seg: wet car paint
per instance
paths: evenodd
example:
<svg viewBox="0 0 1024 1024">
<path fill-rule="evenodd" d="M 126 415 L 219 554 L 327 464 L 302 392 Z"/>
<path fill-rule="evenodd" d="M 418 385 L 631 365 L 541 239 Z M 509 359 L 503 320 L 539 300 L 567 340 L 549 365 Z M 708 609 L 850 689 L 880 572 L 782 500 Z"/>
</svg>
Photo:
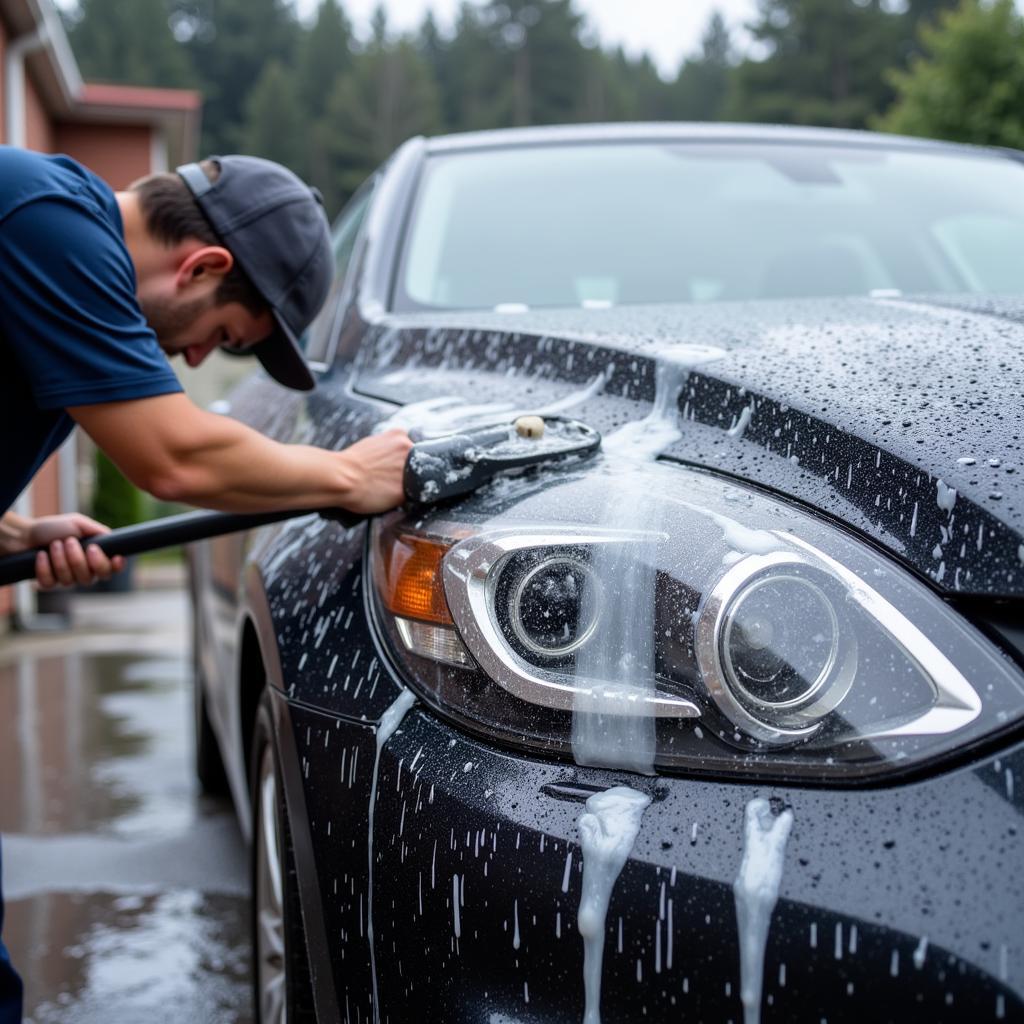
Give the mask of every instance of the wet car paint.
<svg viewBox="0 0 1024 1024">
<path fill-rule="evenodd" d="M 1018 782 L 1024 769 L 1024 750 L 906 787 L 847 793 L 663 778 L 652 779 L 525 758 L 472 740 L 414 707 L 386 747 L 379 771 L 374 824 L 375 875 L 388 880 L 376 896 L 374 916 L 381 1019 L 479 1021 L 497 1013 L 522 1021 L 579 1021 L 583 1007 L 582 943 L 577 930 L 582 865 L 578 823 L 587 795 L 624 783 L 652 796 L 629 861 L 611 896 L 601 1018 L 608 1021 L 684 1019 L 687 1008 L 705 1020 L 741 1019 L 739 946 L 732 886 L 741 857 L 744 806 L 755 795 L 792 810 L 794 823 L 767 946 L 763 1020 L 956 1020 L 968 1008 L 989 1019 L 1017 1019 L 1024 1011 L 1018 915 L 1024 884 L 1016 870 L 1024 807 Z M 368 727 L 292 705 L 289 712 L 299 755 L 327 934 L 339 936 L 331 959 L 343 1019 L 370 1019 L 366 841 L 361 810 L 370 799 L 374 739 Z M 341 784 L 324 784 L 342 761 Z"/>
<path fill-rule="evenodd" d="M 654 789 L 630 860 L 612 892 L 602 1006 L 607 1021 L 647 1019 L 742 1019 L 734 882 L 743 850 L 744 809 L 765 796 L 794 817 L 768 942 L 762 1019 L 961 1020 L 966 1006 L 987 1020 L 1022 1016 L 1018 916 L 1024 902 L 1013 869 L 1018 841 L 1020 748 L 963 756 L 938 774 L 897 785 L 851 791 L 748 785 L 666 776 L 655 781 L 502 750 L 469 736 L 418 705 L 382 750 L 373 835 L 376 879 L 374 922 L 380 1020 L 579 1021 L 583 1011 L 582 948 L 575 921 L 579 900 L 579 821 L 586 795 L 619 784 Z M 233 399 L 233 414 L 281 439 L 342 447 L 394 413 L 397 403 L 455 394 L 527 409 L 569 399 L 573 415 L 604 432 L 644 416 L 651 407 L 659 350 L 679 343 L 715 345 L 727 355 L 693 371 L 678 402 L 684 430 L 664 457 L 753 482 L 846 524 L 946 591 L 994 597 L 1022 592 L 1019 438 L 1011 413 L 1020 391 L 1019 328 L 992 303 L 983 316 L 925 308 L 923 303 L 865 299 L 732 306 L 439 317 L 350 315 L 339 359 L 310 397 L 287 396 L 255 377 Z M 251 615 L 277 699 L 279 737 L 295 755 L 284 766 L 302 796 L 296 840 L 305 909 L 327 940 L 313 955 L 344 1021 L 372 1020 L 367 877 L 368 821 L 375 749 L 373 728 L 401 691 L 373 637 L 366 605 L 365 531 L 309 519 L 266 530 L 248 541 L 246 582 L 220 588 L 224 622 L 236 624 L 226 690 L 235 689 L 241 628 Z M 938 396 L 916 394 L 911 371 L 933 367 L 965 333 L 971 342 Z M 864 387 L 835 398 L 851 365 Z M 961 368 L 977 393 L 955 396 Z M 431 867 L 434 878 L 420 910 L 420 883 Z M 226 729 L 235 729 L 239 710 L 230 700 Z M 951 407 L 965 425 L 950 437 Z M 459 886 L 458 943 L 453 892 Z M 623 917 L 622 953 L 614 923 Z"/>
<path fill-rule="evenodd" d="M 755 482 L 820 509 L 866 533 L 945 590 L 992 595 L 1024 595 L 1022 438 L 1018 421 L 1024 377 L 1020 304 L 989 302 L 981 314 L 909 297 L 902 299 L 849 299 L 719 303 L 714 305 L 447 316 L 445 327 L 426 327 L 411 315 L 391 318 L 369 333 L 353 389 L 401 403 L 460 392 L 478 402 L 507 400 L 510 372 L 523 382 L 517 400 L 528 406 L 559 400 L 603 374 L 601 393 L 573 412 L 603 431 L 637 417 L 638 407 L 654 400 L 655 365 L 675 346 L 709 345 L 724 355 L 695 367 L 678 401 L 683 433 L 662 455 Z"/>
<path fill-rule="evenodd" d="M 75 598 L 73 632 L 5 639 L 0 644 L 0 823 L 4 856 L 5 940 L 26 986 L 26 1021 L 77 1024 L 100 1019 L 114 1024 L 185 1019 L 209 1023 L 250 1021 L 248 861 L 229 805 L 197 797 L 190 773 L 191 735 L 185 599 L 180 590 L 120 596 Z"/>
<path fill-rule="evenodd" d="M 607 958 L 603 1019 L 627 1021 L 640 992 L 634 977 L 657 978 L 648 1010 L 650 1019 L 668 1019 L 686 997 L 706 1020 L 738 1018 L 739 960 L 732 881 L 742 851 L 743 806 L 760 795 L 793 809 L 795 823 L 768 945 L 765 1018 L 785 999 L 778 1020 L 817 1011 L 829 1020 L 904 1019 L 914 1011 L 954 1020 L 965 1004 L 989 1007 L 994 1020 L 1024 1012 L 1021 977 L 1013 965 L 1019 937 L 1015 919 L 1024 891 L 991 885 L 991 878 L 1011 879 L 1021 824 L 1019 775 L 1024 766 L 1020 750 L 911 785 L 851 793 L 660 778 L 630 862 L 614 890 L 613 908 L 637 903 L 649 909 L 623 912 L 633 942 Z M 403 1020 L 427 999 L 437 1020 L 478 1020 L 494 1012 L 525 1020 L 577 1020 L 582 1006 L 582 945 L 576 930 L 580 865 L 578 821 L 587 794 L 619 784 L 648 785 L 635 776 L 538 761 L 482 744 L 417 707 L 383 751 L 374 830 L 379 878 L 389 879 L 377 896 L 378 985 L 389 1020 Z M 315 871 L 327 945 L 342 1020 L 371 1019 L 365 828 L 372 784 L 375 723 L 401 691 L 371 635 L 363 601 L 363 532 L 312 519 L 288 524 L 255 547 L 265 560 L 268 604 L 276 612 L 282 684 L 290 697 L 283 720 L 292 735 L 310 829 L 308 868 Z M 507 893 L 522 892 L 522 906 L 546 908 L 548 932 L 534 958 L 512 948 Z M 457 874 L 474 896 L 476 911 L 459 906 L 464 940 L 453 953 L 452 878 Z M 650 907 L 673 868 L 673 966 L 668 964 L 669 924 Z M 560 897 L 568 851 L 572 850 L 576 882 Z M 477 859 L 486 838 L 488 875 Z M 495 841 L 503 842 L 504 864 L 496 865 Z M 437 960 L 424 967 L 425 946 Z M 493 954 L 506 944 L 507 963 Z M 520 834 L 521 856 L 509 830 Z M 660 940 L 662 971 L 655 970 Z"/>
</svg>

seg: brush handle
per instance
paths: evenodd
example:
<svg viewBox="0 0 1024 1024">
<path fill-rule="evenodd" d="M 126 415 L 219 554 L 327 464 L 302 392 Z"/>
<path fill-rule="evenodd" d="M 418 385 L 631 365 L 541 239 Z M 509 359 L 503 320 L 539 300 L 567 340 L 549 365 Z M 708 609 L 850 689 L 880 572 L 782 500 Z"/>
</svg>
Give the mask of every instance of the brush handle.
<svg viewBox="0 0 1024 1024">
<path fill-rule="evenodd" d="M 108 555 L 132 555 L 256 528 L 290 519 L 318 513 L 349 527 L 364 521 L 364 516 L 338 509 L 294 510 L 260 513 L 226 513 L 202 510 L 168 517 L 115 530 L 101 536 L 83 539 L 83 544 L 97 546 Z M 30 550 L 0 559 L 0 586 L 34 578 L 37 550 Z"/>
<path fill-rule="evenodd" d="M 525 441 L 507 452 L 500 449 L 515 434 L 511 424 L 493 425 L 414 444 L 407 459 L 403 482 L 406 499 L 411 505 L 432 504 L 469 493 L 502 472 L 557 462 L 571 456 L 586 457 L 595 454 L 600 444 L 600 434 L 582 423 L 554 416 L 543 418 L 549 432 L 555 429 L 555 446 L 542 440 Z M 200 510 L 119 529 L 84 542 L 88 545 L 95 544 L 107 555 L 132 555 L 255 528 L 316 513 L 350 527 L 363 521 L 368 517 L 336 508 L 255 513 L 225 513 Z M 26 551 L 0 559 L 0 586 L 34 578 L 37 551 Z"/>
</svg>

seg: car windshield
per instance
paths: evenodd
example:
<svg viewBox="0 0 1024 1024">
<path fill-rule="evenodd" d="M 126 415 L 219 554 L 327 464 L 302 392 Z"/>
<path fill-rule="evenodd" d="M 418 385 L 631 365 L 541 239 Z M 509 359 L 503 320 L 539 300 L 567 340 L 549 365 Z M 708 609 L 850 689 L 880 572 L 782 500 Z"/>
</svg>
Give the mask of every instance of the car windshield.
<svg viewBox="0 0 1024 1024">
<path fill-rule="evenodd" d="M 942 292 L 1020 292 L 1024 259 L 1024 166 L 997 155 L 908 147 L 723 144 L 700 142 L 563 145 L 497 149 L 436 155 L 428 159 L 413 213 L 395 295 L 395 309 L 516 309 L 540 307 L 601 307 L 624 304 Z"/>
</svg>

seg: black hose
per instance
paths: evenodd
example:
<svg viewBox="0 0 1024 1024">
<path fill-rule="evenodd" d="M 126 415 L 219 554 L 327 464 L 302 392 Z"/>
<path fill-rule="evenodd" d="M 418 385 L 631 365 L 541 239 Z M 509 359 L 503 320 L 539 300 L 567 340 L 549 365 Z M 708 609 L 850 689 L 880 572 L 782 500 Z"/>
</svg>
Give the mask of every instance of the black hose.
<svg viewBox="0 0 1024 1024">
<path fill-rule="evenodd" d="M 361 523 L 366 517 L 339 509 L 294 510 L 260 513 L 226 513 L 210 511 L 195 511 L 114 530 L 107 534 L 82 540 L 83 545 L 96 545 L 109 556 L 137 554 L 260 527 L 289 519 L 315 514 L 321 514 L 348 527 Z M 0 586 L 34 578 L 37 550 L 31 550 L 0 558 Z"/>
</svg>

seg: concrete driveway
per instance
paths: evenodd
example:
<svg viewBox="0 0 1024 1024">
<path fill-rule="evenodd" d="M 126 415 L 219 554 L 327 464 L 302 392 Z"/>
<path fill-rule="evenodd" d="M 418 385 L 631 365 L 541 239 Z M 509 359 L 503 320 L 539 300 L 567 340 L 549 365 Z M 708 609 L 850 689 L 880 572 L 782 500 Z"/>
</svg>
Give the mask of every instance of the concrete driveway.
<svg viewBox="0 0 1024 1024">
<path fill-rule="evenodd" d="M 74 598 L 74 629 L 64 633 L 0 636 L 0 824 L 7 917 L 3 935 L 26 986 L 26 1018 L 34 1022 L 125 1024 L 168 1022 L 250 1022 L 248 859 L 230 806 L 198 796 L 192 772 L 192 717 L 187 597 L 179 588 L 121 595 L 87 595 Z"/>
</svg>

